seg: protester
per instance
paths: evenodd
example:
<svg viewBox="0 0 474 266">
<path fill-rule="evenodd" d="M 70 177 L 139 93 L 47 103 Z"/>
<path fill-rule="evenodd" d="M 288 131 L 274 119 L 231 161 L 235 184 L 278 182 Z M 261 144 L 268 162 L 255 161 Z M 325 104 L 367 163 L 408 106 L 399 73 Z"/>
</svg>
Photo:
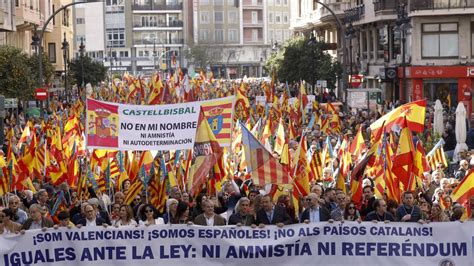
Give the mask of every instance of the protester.
<svg viewBox="0 0 474 266">
<path fill-rule="evenodd" d="M 363 187 L 363 194 L 364 202 L 361 208 L 360 215 L 363 217 L 367 216 L 368 214 L 369 213 L 375 210 L 374 207 L 374 203 L 376 199 L 374 195 L 374 190 L 372 186 L 370 185 L 368 185 Z"/>
<path fill-rule="evenodd" d="M 120 206 L 119 219 L 113 225 L 117 227 L 122 226 L 135 226 L 138 224 L 137 223 L 134 219 L 133 211 L 131 207 L 129 205 L 123 204 Z"/>
<path fill-rule="evenodd" d="M 16 195 L 13 195 L 9 197 L 8 204 L 9 209 L 15 214 L 15 218 L 14 222 L 21 224 L 22 224 L 27 220 L 28 216 L 26 212 L 20 208 L 20 204 L 21 204 L 20 198 Z"/>
<path fill-rule="evenodd" d="M 202 206 L 204 209 L 204 213 L 201 214 L 194 218 L 194 224 L 198 225 L 207 226 L 221 226 L 226 225 L 226 221 L 225 219 L 214 212 L 214 208 L 215 204 L 212 200 L 208 199 L 207 199 L 202 202 Z"/>
<path fill-rule="evenodd" d="M 315 193 L 311 193 L 307 196 L 306 200 L 309 204 L 307 209 L 304 210 L 301 216 L 301 221 L 308 223 L 328 221 L 331 218 L 328 210 L 320 205 L 318 195 Z"/>
<path fill-rule="evenodd" d="M 99 226 L 107 226 L 107 224 L 104 219 L 97 215 L 97 212 L 95 207 L 87 203 L 84 206 L 84 211 L 85 217 L 78 220 L 77 224 L 75 225 L 79 227 L 82 226 L 90 227 Z"/>
<path fill-rule="evenodd" d="M 373 202 L 374 206 L 374 210 L 367 214 L 366 218 L 365 216 L 365 221 L 379 222 L 383 222 L 396 221 L 391 213 L 387 211 L 387 204 L 385 200 L 379 199 L 377 199 Z"/>
<path fill-rule="evenodd" d="M 156 209 L 153 205 L 149 204 L 144 204 L 146 205 L 141 206 L 139 213 L 139 219 L 140 217 L 139 224 L 142 225 L 147 225 L 145 226 L 154 225 L 158 225 L 165 224 L 165 223 L 163 219 L 164 218 L 158 217 L 158 213 Z"/>
<path fill-rule="evenodd" d="M 2 209 L 0 213 L 0 235 L 3 234 L 15 233 L 13 234 L 19 233 L 22 227 L 22 225 L 18 223 L 15 222 L 16 218 L 16 214 L 11 209 L 5 208 L 7 209 Z"/>
<path fill-rule="evenodd" d="M 59 227 L 66 227 L 70 228 L 74 227 L 74 225 L 70 220 L 70 215 L 68 211 L 66 210 L 62 210 L 64 211 L 60 211 L 57 216 L 59 221 Z"/>
<path fill-rule="evenodd" d="M 26 230 L 35 229 L 40 229 L 53 227 L 54 223 L 49 219 L 43 216 L 44 212 L 43 208 L 44 207 L 39 204 L 32 204 L 29 209 L 30 218 L 28 218 L 22 226 L 22 229 Z"/>
<path fill-rule="evenodd" d="M 283 225 L 291 223 L 292 219 L 288 214 L 285 209 L 279 206 L 275 206 L 270 195 L 268 194 L 262 197 L 261 202 L 261 208 L 257 211 L 256 216 L 256 223 L 261 226 L 272 224 L 282 227 Z"/>
<path fill-rule="evenodd" d="M 166 213 L 164 213 L 163 217 L 165 224 L 171 223 L 171 221 L 179 219 L 178 217 L 177 219 L 177 212 L 178 200 L 174 199 L 175 198 L 171 198 L 166 201 Z"/>
<path fill-rule="evenodd" d="M 344 212 L 344 220 L 349 221 L 356 221 L 360 220 L 360 215 L 358 210 L 353 202 L 349 202 L 351 203 L 347 204 Z"/>
<path fill-rule="evenodd" d="M 401 222 L 416 222 L 423 223 L 421 210 L 418 206 L 414 205 L 414 199 L 413 192 L 409 191 L 405 191 L 402 196 L 403 202 L 403 203 L 397 210 L 397 220 Z"/>
<path fill-rule="evenodd" d="M 192 223 L 190 217 L 190 209 L 189 204 L 183 201 L 179 201 L 181 202 L 178 202 L 175 219 L 172 220 L 171 223 L 176 224 L 185 224 Z"/>
<path fill-rule="evenodd" d="M 250 226 L 256 223 L 253 215 L 250 212 L 250 201 L 247 197 L 243 197 L 239 199 L 235 208 L 235 213 L 234 213 L 230 216 L 228 224 L 230 225 L 245 226 Z"/>
<path fill-rule="evenodd" d="M 332 220 L 337 221 L 343 221 L 345 216 L 346 204 L 346 197 L 344 193 L 342 192 L 340 192 L 336 194 L 336 197 L 337 207 L 331 211 L 330 215 Z"/>
</svg>

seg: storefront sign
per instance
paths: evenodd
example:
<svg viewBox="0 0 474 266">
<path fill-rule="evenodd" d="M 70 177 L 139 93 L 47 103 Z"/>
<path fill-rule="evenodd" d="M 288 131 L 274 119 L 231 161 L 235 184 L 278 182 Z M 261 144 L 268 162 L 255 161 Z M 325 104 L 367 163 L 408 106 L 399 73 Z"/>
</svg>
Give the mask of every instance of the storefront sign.
<svg viewBox="0 0 474 266">
<path fill-rule="evenodd" d="M 409 78 L 463 78 L 470 77 L 474 78 L 474 67 L 462 66 L 414 66 L 412 67 L 406 67 L 406 77 Z M 403 67 L 398 67 L 398 77 L 401 78 L 403 77 Z"/>
</svg>

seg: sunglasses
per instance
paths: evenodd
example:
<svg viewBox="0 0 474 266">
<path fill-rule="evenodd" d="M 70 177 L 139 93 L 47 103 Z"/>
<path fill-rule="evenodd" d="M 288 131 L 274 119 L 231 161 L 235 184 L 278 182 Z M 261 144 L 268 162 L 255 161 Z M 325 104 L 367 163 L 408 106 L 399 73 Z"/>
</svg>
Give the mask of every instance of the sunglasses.
<svg viewBox="0 0 474 266">
<path fill-rule="evenodd" d="M 153 213 L 153 210 L 149 209 L 145 210 L 145 213 Z"/>
<path fill-rule="evenodd" d="M 351 206 L 347 209 L 354 209 L 355 211 L 355 207 Z"/>
<path fill-rule="evenodd" d="M 313 199 L 307 198 L 306 201 L 311 201 Z"/>
</svg>

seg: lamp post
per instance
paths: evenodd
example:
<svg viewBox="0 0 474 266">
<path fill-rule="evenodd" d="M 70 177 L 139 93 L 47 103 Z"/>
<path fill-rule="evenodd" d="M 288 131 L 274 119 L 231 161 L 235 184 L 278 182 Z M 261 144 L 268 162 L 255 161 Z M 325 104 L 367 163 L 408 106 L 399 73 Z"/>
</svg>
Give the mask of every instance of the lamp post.
<svg viewBox="0 0 474 266">
<path fill-rule="evenodd" d="M 64 31 L 64 38 L 63 40 L 61 49 L 63 50 L 64 71 L 64 86 L 65 90 L 66 100 L 67 101 L 71 100 L 71 95 L 68 89 L 67 76 L 67 66 L 69 58 L 69 44 L 67 41 L 66 37 L 66 33 Z"/>
<path fill-rule="evenodd" d="M 81 42 L 79 48 L 80 55 L 81 61 L 81 79 L 82 79 L 81 83 L 81 87 L 84 88 L 85 84 L 84 83 L 84 58 L 85 46 L 84 41 L 82 36 L 81 38 Z"/>
<path fill-rule="evenodd" d="M 407 4 L 402 3 L 398 6 L 397 15 L 396 25 L 393 30 L 400 33 L 402 42 L 402 61 L 401 65 L 403 70 L 402 77 L 402 82 L 399 91 L 399 99 L 401 103 L 405 102 L 405 94 L 407 86 L 406 81 L 406 36 L 410 27 L 411 29 L 410 18 L 408 17 Z"/>
<path fill-rule="evenodd" d="M 342 55 L 343 63 L 344 66 L 347 65 L 347 59 L 346 44 L 344 36 L 344 26 L 334 12 L 328 5 L 317 0 L 314 0 L 314 2 L 319 4 L 326 8 L 329 11 L 336 21 L 336 24 L 339 30 L 341 38 Z M 346 104 L 344 106 L 347 110 L 347 91 L 344 90 L 347 88 L 347 72 L 345 67 L 343 67 L 342 72 L 342 86 L 341 91 L 345 92 L 344 93 L 344 100 Z"/>
<path fill-rule="evenodd" d="M 101 2 L 103 1 L 91 0 L 85 0 L 87 1 L 76 2 L 72 2 L 65 5 L 55 11 L 46 21 L 43 25 L 41 32 L 41 35 L 39 35 L 39 39 L 38 41 L 39 45 L 38 54 L 40 59 L 39 62 L 39 82 L 40 86 L 43 86 L 44 82 L 43 77 L 43 69 L 42 60 L 43 50 L 41 44 L 42 44 L 46 29 L 48 25 L 51 21 L 57 14 L 71 6 L 79 4 L 91 3 L 96 2 Z"/>
</svg>

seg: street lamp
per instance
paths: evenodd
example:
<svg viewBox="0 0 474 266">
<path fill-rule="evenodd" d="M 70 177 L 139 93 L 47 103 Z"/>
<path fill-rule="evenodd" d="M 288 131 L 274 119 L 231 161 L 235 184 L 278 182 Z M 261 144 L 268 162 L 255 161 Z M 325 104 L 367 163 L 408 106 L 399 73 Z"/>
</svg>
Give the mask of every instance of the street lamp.
<svg viewBox="0 0 474 266">
<path fill-rule="evenodd" d="M 83 89 L 85 85 L 84 82 L 84 62 L 83 64 L 84 58 L 85 46 L 84 41 L 82 36 L 81 38 L 81 42 L 79 48 L 80 55 L 81 61 L 81 77 L 82 79 L 81 86 Z"/>
<path fill-rule="evenodd" d="M 355 37 L 356 39 L 356 31 L 353 26 L 352 23 L 352 21 L 349 21 L 349 23 L 347 27 L 346 28 L 346 34 L 345 38 L 349 39 L 349 58 L 350 70 L 349 75 L 351 76 L 353 73 L 353 64 L 352 47 L 352 41 Z"/>
<path fill-rule="evenodd" d="M 67 41 L 66 36 L 66 32 L 64 32 L 64 38 L 63 40 L 61 49 L 63 50 L 64 70 L 64 85 L 66 97 L 66 101 L 67 101 L 71 100 L 71 96 L 69 90 L 68 91 L 67 74 L 67 66 L 69 58 L 69 44 Z"/>
<path fill-rule="evenodd" d="M 76 2 L 72 2 L 65 5 L 55 11 L 46 21 L 43 25 L 41 32 L 41 35 L 39 35 L 39 41 L 38 39 L 39 47 L 39 58 L 42 59 L 43 50 L 41 44 L 42 44 L 46 29 L 48 25 L 53 19 L 57 14 L 71 6 L 79 4 L 91 3 L 98 2 L 103 2 L 100 0 L 85 0 L 87 1 Z M 43 64 L 42 60 L 39 60 L 39 82 L 40 86 L 42 86 L 44 81 L 43 78 Z"/>
<path fill-rule="evenodd" d="M 394 27 L 394 31 L 399 32 L 401 36 L 402 42 L 402 62 L 401 64 L 403 69 L 402 78 L 402 83 L 399 92 L 400 93 L 399 98 L 401 103 L 405 102 L 406 80 L 406 36 L 410 27 L 411 29 L 410 18 L 408 17 L 407 4 L 401 3 L 397 9 L 397 15 L 396 26 Z"/>
</svg>

